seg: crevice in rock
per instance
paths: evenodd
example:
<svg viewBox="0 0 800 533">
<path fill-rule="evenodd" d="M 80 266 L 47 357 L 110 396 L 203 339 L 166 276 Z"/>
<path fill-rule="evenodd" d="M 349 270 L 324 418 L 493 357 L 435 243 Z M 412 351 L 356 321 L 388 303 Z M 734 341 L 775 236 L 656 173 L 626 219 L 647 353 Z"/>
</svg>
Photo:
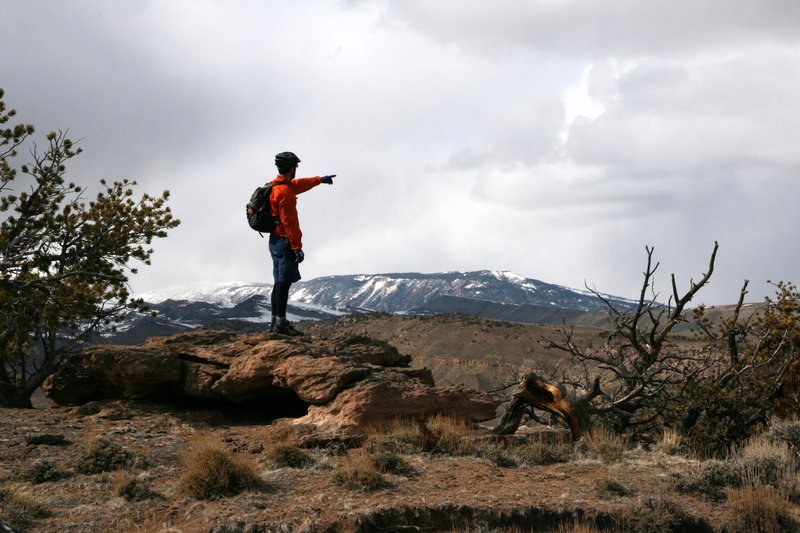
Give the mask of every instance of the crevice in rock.
<svg viewBox="0 0 800 533">
<path fill-rule="evenodd" d="M 229 369 L 230 365 L 216 361 L 210 360 L 200 357 L 188 354 L 183 353 L 179 353 L 178 358 L 184 361 L 192 362 L 201 364 L 211 366 L 218 369 Z"/>
</svg>

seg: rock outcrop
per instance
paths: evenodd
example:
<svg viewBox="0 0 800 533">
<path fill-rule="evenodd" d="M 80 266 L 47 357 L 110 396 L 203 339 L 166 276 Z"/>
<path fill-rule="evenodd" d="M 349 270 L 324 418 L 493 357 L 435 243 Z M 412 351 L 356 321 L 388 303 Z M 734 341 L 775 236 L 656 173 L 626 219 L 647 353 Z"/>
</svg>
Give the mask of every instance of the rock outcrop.
<svg viewBox="0 0 800 533">
<path fill-rule="evenodd" d="M 78 404 L 106 398 L 148 399 L 158 397 L 175 397 L 234 402 L 255 402 L 267 412 L 279 412 L 287 402 L 304 403 L 308 414 L 291 422 L 327 430 L 354 429 L 387 422 L 394 418 L 428 416 L 440 414 L 473 421 L 493 419 L 498 403 L 486 394 L 462 387 L 436 387 L 429 370 L 410 368 L 411 357 L 401 354 L 389 344 L 371 338 L 354 336 L 323 339 L 295 338 L 269 333 L 239 335 L 225 331 L 199 330 L 170 337 L 149 338 L 142 346 L 97 345 L 89 347 L 65 361 L 43 386 L 49 397 L 58 404 Z"/>
</svg>

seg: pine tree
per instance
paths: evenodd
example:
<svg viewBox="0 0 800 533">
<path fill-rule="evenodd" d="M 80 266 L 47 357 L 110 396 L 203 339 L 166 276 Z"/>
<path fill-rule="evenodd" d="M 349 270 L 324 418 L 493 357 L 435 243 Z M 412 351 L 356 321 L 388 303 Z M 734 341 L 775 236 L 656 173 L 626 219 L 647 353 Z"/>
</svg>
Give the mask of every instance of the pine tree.
<svg viewBox="0 0 800 533">
<path fill-rule="evenodd" d="M 101 191 L 90 201 L 84 188 L 65 180 L 66 164 L 83 151 L 61 131 L 49 132 L 43 149 L 32 142 L 34 126 L 22 123 L 7 127 L 15 114 L 3 101 L 4 92 L 0 88 L 0 407 L 30 407 L 32 394 L 66 357 L 90 341 L 98 332 L 114 326 L 126 311 L 145 311 L 143 302 L 130 298 L 127 281 L 137 271 L 131 265 L 135 260 L 148 265 L 153 251 L 149 246 L 155 238 L 162 238 L 181 222 L 173 217 L 167 204 L 169 190 L 156 197 L 144 194 L 137 199 L 133 194 L 137 182 L 126 179 L 109 183 L 100 179 Z M 30 145 L 31 161 L 18 167 L 12 165 L 21 147 Z"/>
</svg>

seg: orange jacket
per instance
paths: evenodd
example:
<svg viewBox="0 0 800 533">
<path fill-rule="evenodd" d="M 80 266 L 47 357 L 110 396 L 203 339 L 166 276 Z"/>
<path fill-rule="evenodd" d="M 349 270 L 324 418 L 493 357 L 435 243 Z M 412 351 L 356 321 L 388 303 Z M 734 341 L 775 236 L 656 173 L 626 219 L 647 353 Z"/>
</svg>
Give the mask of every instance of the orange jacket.
<svg viewBox="0 0 800 533">
<path fill-rule="evenodd" d="M 279 218 L 280 222 L 273 233 L 279 236 L 288 238 L 292 250 L 298 250 L 302 248 L 302 232 L 300 228 L 296 206 L 296 196 L 320 184 L 320 177 L 298 178 L 290 181 L 279 174 L 276 179 L 271 182 L 275 185 L 272 190 L 270 198 L 272 213 Z M 288 185 L 276 185 L 283 183 Z"/>
</svg>

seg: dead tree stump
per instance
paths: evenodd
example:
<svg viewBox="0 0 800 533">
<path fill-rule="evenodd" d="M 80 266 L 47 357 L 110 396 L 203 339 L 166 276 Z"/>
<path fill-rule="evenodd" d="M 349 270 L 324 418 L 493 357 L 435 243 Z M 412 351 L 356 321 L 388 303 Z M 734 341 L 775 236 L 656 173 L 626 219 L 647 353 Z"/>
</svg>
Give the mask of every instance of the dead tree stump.
<svg viewBox="0 0 800 533">
<path fill-rule="evenodd" d="M 562 385 L 549 383 L 539 376 L 533 373 L 529 373 L 522 378 L 519 391 L 514 395 L 511 403 L 502 417 L 499 424 L 491 431 L 498 435 L 510 435 L 516 432 L 521 423 L 525 408 L 529 405 L 556 415 L 565 420 L 569 426 L 572 440 L 576 442 L 582 435 L 591 432 L 590 403 L 600 393 L 599 378 L 596 379 L 591 390 L 579 396 Z"/>
</svg>

